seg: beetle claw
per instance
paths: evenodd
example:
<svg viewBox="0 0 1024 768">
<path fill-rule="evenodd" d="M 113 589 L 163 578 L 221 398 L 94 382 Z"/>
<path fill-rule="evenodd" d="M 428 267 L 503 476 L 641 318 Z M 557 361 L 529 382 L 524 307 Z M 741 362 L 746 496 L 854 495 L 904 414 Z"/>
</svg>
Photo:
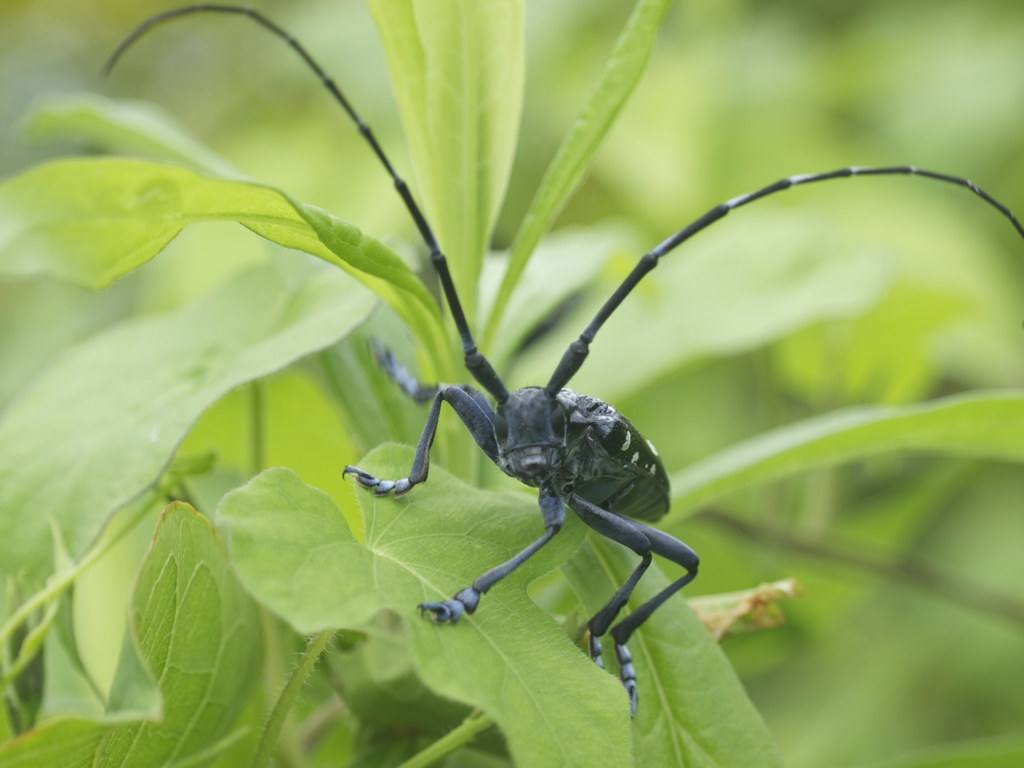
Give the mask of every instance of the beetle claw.
<svg viewBox="0 0 1024 768">
<path fill-rule="evenodd" d="M 390 480 L 380 479 L 352 465 L 347 465 L 343 471 L 343 478 L 349 474 L 353 475 L 357 483 L 363 487 L 372 490 L 375 496 L 382 497 L 393 492 L 396 498 L 408 493 L 414 485 L 408 478 L 397 480 Z"/>
<path fill-rule="evenodd" d="M 452 624 L 456 623 L 464 611 L 465 607 L 462 603 L 454 600 L 439 602 L 425 602 L 418 605 L 422 616 L 427 611 L 431 612 L 431 617 L 435 623 L 443 623 L 447 622 Z"/>
<path fill-rule="evenodd" d="M 417 605 L 422 615 L 428 610 L 432 614 L 431 618 L 437 623 L 448 623 L 455 624 L 464 613 L 473 613 L 478 605 L 481 593 L 473 587 L 467 587 L 459 592 L 450 600 L 442 602 L 425 602 Z"/>
</svg>

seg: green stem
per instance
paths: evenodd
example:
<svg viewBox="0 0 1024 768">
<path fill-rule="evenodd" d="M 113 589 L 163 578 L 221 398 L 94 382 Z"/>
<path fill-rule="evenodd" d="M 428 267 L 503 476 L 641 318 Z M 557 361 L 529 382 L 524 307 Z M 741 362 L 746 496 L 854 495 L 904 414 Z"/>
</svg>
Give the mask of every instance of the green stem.
<svg viewBox="0 0 1024 768">
<path fill-rule="evenodd" d="M 250 475 L 255 476 L 265 467 L 265 428 L 263 386 L 262 382 L 257 379 L 252 382 L 249 388 L 250 392 L 249 410 L 250 428 Z"/>
<path fill-rule="evenodd" d="M 399 768 L 427 768 L 463 746 L 473 741 L 477 734 L 494 724 L 494 720 L 483 712 L 474 711 L 457 727 L 399 766 Z"/>
<path fill-rule="evenodd" d="M 311 638 L 295 669 L 281 693 L 271 713 L 263 733 L 253 764 L 253 768 L 264 768 L 268 766 L 287 716 L 298 697 L 317 660 L 333 635 L 333 630 L 326 630 Z"/>
<path fill-rule="evenodd" d="M 121 529 L 110 536 L 102 539 L 76 563 L 69 568 L 50 577 L 43 589 L 31 597 L 16 610 L 0 629 L 0 644 L 5 644 L 16 628 L 20 625 L 37 609 L 53 600 L 66 590 L 78 577 L 118 543 L 142 518 L 147 513 L 151 506 L 163 493 L 157 489 L 151 489 L 138 501 L 128 520 Z"/>
<path fill-rule="evenodd" d="M 56 616 L 59 605 L 55 600 L 50 605 L 41 622 L 29 632 L 22 643 L 17 656 L 6 673 L 0 679 L 0 691 L 6 690 L 7 686 L 13 683 L 25 668 L 30 664 L 40 651 L 47 632 Z"/>
</svg>

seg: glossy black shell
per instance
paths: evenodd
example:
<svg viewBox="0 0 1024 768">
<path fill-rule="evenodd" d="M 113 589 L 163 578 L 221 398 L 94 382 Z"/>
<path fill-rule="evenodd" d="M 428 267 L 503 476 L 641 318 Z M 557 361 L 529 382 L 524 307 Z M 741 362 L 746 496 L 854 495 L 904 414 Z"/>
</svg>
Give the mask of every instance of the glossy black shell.
<svg viewBox="0 0 1024 768">
<path fill-rule="evenodd" d="M 569 414 L 565 448 L 562 461 L 553 474 L 556 489 L 564 495 L 569 487 L 579 496 L 607 510 L 636 519 L 653 522 L 664 516 L 670 507 L 668 476 L 654 446 L 622 415 L 612 406 L 598 399 L 563 389 L 557 397 Z"/>
</svg>

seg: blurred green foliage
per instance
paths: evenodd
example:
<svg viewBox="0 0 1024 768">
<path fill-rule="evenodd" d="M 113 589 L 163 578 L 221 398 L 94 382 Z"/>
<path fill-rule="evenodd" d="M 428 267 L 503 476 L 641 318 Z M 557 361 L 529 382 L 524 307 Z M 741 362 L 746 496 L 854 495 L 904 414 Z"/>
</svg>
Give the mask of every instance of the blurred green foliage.
<svg viewBox="0 0 1024 768">
<path fill-rule="evenodd" d="M 761 432 L 853 404 L 903 405 L 961 391 L 1024 385 L 1024 247 L 1004 220 L 965 193 L 916 178 L 841 181 L 792 191 L 736 213 L 666 260 L 605 329 L 573 388 L 610 400 L 654 442 L 672 473 Z M 724 592 L 794 575 L 806 586 L 806 598 L 786 606 L 787 626 L 730 640 L 724 647 L 791 767 L 856 766 L 891 759 L 894 766 L 1020 766 L 1024 699 L 1024 625 L 991 606 L 1023 601 L 1024 482 L 1018 466 L 965 459 L 891 455 L 807 473 L 721 499 L 719 515 L 671 516 L 667 527 L 701 553 L 702 569 L 692 594 Z M 696 0 L 671 7 L 647 72 L 598 156 L 595 168 L 561 217 L 530 269 L 564 253 L 584 289 L 561 326 L 510 362 L 510 385 L 535 384 L 637 255 L 716 203 L 787 175 L 844 166 L 907 164 L 968 176 L 1019 213 L 1024 211 L 1024 6 L 1011 0 L 910 0 L 859 2 Z M 22 114 L 44 94 L 98 91 L 111 97 L 150 100 L 241 173 L 330 211 L 391 246 L 431 283 L 412 225 L 375 159 L 307 70 L 255 27 L 215 18 L 189 20 L 152 36 L 106 83 L 97 76 L 108 53 L 144 15 L 176 6 L 171 2 L 7 0 L 0 8 L 0 176 L 9 176 L 52 156 L 105 151 L 117 136 L 61 137 L 37 122 L 34 140 L 17 139 Z M 382 312 L 315 366 L 296 366 L 221 399 L 195 424 L 181 454 L 218 450 L 218 472 L 187 487 L 198 508 L 211 515 L 218 497 L 260 467 L 286 465 L 331 495 L 349 520 L 359 521 L 355 495 L 340 479 L 340 467 L 383 440 L 415 443 L 424 414 L 393 396 L 367 359 L 365 337 L 385 333 L 405 360 L 427 363 L 395 318 Z M 178 309 L 216 291 L 245 269 L 268 261 L 288 275 L 281 249 L 227 224 L 199 224 L 183 232 L 159 257 L 98 295 L 53 282 L 0 283 L 0 406 L 13 400 L 68 350 L 119 320 Z M 602 68 L 633 3 L 528 2 L 525 103 L 510 185 L 492 246 L 507 250 L 547 166 Z M 415 186 L 380 43 L 363 2 L 261 2 L 259 6 L 306 45 L 335 77 Z M 107 691 L 117 665 L 129 588 L 153 529 L 143 524 L 78 581 L 74 596 L 77 645 L 86 670 Z M 57 642 L 51 642 L 44 717 L 96 705 Z M 453 429 L 446 429 L 435 461 L 486 486 L 498 483 Z M 337 716 L 312 764 L 337 765 L 360 748 L 351 713 Z M 268 667 L 289 665 L 295 637 L 268 631 Z M 570 239 L 605 234 L 597 264 Z M 558 609 L 565 591 L 555 582 L 537 592 Z M 329 698 L 324 678 L 299 715 Z M 261 425 L 246 416 L 255 397 L 264 411 Z M 256 429 L 263 430 L 260 455 L 251 453 Z M 494 757 L 457 757 L 478 766 Z M 245 721 L 261 722 L 256 703 Z"/>
</svg>

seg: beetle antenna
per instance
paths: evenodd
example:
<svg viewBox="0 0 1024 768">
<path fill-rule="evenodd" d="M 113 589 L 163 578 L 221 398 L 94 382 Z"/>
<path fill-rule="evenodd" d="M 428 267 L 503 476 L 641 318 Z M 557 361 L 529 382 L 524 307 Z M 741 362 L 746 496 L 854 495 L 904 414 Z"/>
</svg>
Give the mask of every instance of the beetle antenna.
<svg viewBox="0 0 1024 768">
<path fill-rule="evenodd" d="M 353 108 L 335 83 L 297 40 L 258 11 L 246 7 L 214 4 L 200 4 L 177 9 L 152 16 L 137 27 L 119 45 L 102 70 L 103 76 L 107 76 L 128 48 L 139 38 L 155 26 L 184 16 L 202 13 L 232 14 L 248 17 L 289 45 L 313 71 L 354 123 L 393 180 L 394 186 L 414 221 L 430 253 L 431 261 L 438 274 L 448 304 L 461 339 L 466 366 L 477 381 L 500 403 L 508 398 L 508 392 L 490 363 L 477 349 L 452 279 L 447 261 L 432 230 L 404 180 L 398 174 L 368 126 Z"/>
<path fill-rule="evenodd" d="M 565 386 L 582 365 L 589 352 L 589 346 L 604 323 L 643 277 L 656 266 L 660 258 L 726 215 L 732 210 L 775 193 L 803 184 L 856 176 L 914 175 L 964 187 L 993 207 L 1009 220 L 1023 239 L 1024 227 L 1008 207 L 994 198 L 968 179 L 920 169 L 913 166 L 893 166 L 889 167 L 849 167 L 825 173 L 794 175 L 757 190 L 731 199 L 716 206 L 661 243 L 642 257 L 637 265 L 599 311 L 577 340 L 573 341 L 563 356 L 545 389 L 550 394 L 555 394 Z"/>
</svg>

